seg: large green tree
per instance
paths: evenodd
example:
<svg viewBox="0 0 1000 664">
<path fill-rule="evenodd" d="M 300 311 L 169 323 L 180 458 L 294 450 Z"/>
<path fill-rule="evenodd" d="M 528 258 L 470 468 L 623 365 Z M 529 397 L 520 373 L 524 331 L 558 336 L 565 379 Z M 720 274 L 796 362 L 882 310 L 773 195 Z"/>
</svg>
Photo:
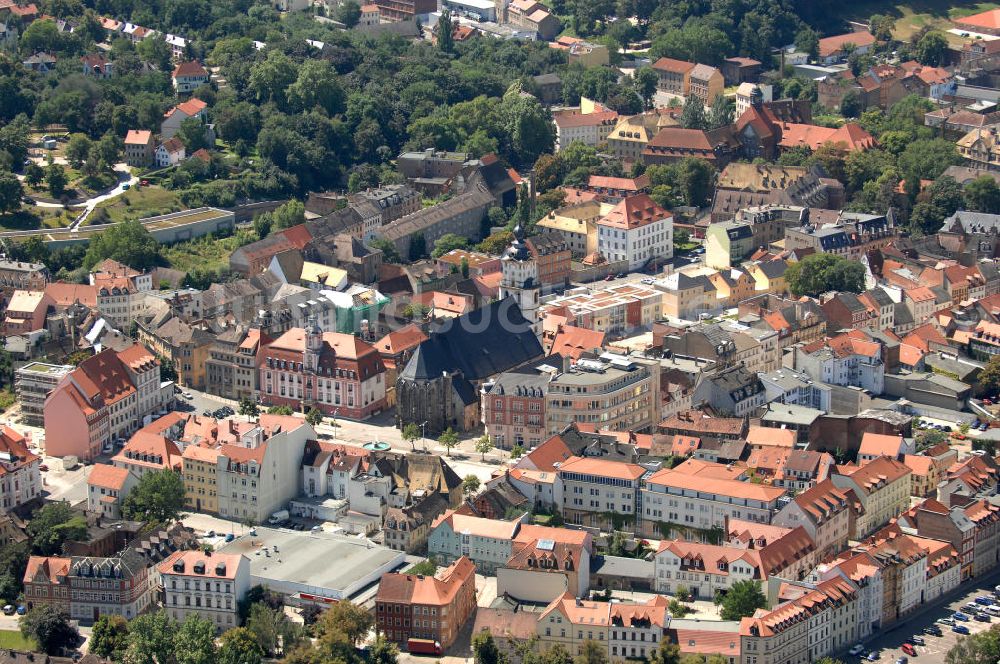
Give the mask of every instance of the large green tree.
<svg viewBox="0 0 1000 664">
<path fill-rule="evenodd" d="M 71 649 L 76 647 L 81 638 L 77 629 L 73 626 L 67 613 L 50 605 L 37 605 L 20 619 L 20 632 L 27 638 L 35 642 L 47 654 L 58 654 L 64 649 Z"/>
<path fill-rule="evenodd" d="M 90 653 L 116 661 L 121 661 L 128 644 L 128 624 L 124 616 L 112 615 L 102 615 L 94 624 L 88 648 Z"/>
<path fill-rule="evenodd" d="M 752 580 L 744 580 L 735 582 L 729 589 L 721 603 L 720 616 L 722 620 L 735 621 L 751 616 L 759 608 L 764 608 L 768 605 L 766 598 L 761 590 L 760 583 Z"/>
<path fill-rule="evenodd" d="M 968 636 L 959 636 L 957 641 L 947 653 L 945 659 L 946 664 L 994 664 L 1000 660 L 1000 626 L 994 625 L 989 630 Z"/>
<path fill-rule="evenodd" d="M 141 270 L 152 268 L 161 263 L 160 246 L 138 220 L 120 222 L 91 239 L 84 257 L 84 267 L 89 269 L 102 260 L 109 258 Z"/>
<path fill-rule="evenodd" d="M 62 546 L 65 541 L 81 539 L 87 534 L 87 524 L 85 516 L 71 507 L 68 502 L 58 502 L 48 503 L 35 512 L 27 527 L 27 533 L 31 539 L 33 550 L 37 555 L 56 555 L 62 553 Z"/>
<path fill-rule="evenodd" d="M 177 664 L 212 664 L 216 661 L 215 628 L 214 623 L 201 617 L 196 613 L 192 613 L 181 623 L 174 636 L 174 644 L 175 656 Z"/>
<path fill-rule="evenodd" d="M 175 651 L 173 640 L 178 625 L 164 611 L 160 610 L 140 615 L 130 622 L 126 648 L 123 658 L 124 664 L 161 664 L 173 661 Z"/>
<path fill-rule="evenodd" d="M 1000 213 L 1000 187 L 992 176 L 981 176 L 966 185 L 964 189 L 964 203 L 969 210 L 995 214 Z"/>
<path fill-rule="evenodd" d="M 260 664 L 264 655 L 264 651 L 258 643 L 252 631 L 243 627 L 231 629 L 222 634 L 217 656 L 218 664 Z"/>
<path fill-rule="evenodd" d="M 185 503 L 185 490 L 182 477 L 173 470 L 166 469 L 144 474 L 138 483 L 126 497 L 122 506 L 122 512 L 129 518 L 158 522 L 174 521 L 180 518 Z"/>
<path fill-rule="evenodd" d="M 0 213 L 12 212 L 18 210 L 21 206 L 23 195 L 23 187 L 20 181 L 14 174 L 7 171 L 0 171 Z"/>
<path fill-rule="evenodd" d="M 844 291 L 859 293 L 865 289 L 865 271 L 861 264 L 843 257 L 827 253 L 820 253 L 807 256 L 802 260 L 791 264 L 785 274 L 786 281 L 792 293 L 798 296 L 803 295 L 814 296 L 826 291 Z"/>
</svg>

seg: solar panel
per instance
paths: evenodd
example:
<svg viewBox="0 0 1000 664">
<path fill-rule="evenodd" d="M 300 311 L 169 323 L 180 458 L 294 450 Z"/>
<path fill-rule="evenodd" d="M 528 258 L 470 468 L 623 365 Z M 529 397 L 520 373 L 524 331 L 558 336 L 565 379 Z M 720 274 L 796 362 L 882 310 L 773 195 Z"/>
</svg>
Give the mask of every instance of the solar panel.
<svg viewBox="0 0 1000 664">
<path fill-rule="evenodd" d="M 554 550 L 554 546 L 555 544 L 554 540 L 548 539 L 543 539 L 538 541 L 536 548 L 539 550 L 550 551 Z"/>
</svg>

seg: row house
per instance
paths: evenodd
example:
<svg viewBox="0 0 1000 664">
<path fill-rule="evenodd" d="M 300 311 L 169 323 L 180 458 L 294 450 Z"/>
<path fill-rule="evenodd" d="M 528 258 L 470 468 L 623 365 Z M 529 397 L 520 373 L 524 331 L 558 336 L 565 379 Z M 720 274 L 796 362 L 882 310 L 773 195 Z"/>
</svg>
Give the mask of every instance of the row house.
<svg viewBox="0 0 1000 664">
<path fill-rule="evenodd" d="M 10 260 L 6 258 L 0 258 L 0 287 L 5 288 L 32 290 L 44 289 L 50 280 L 50 274 L 47 267 L 42 263 L 35 263 L 24 261 Z"/>
<path fill-rule="evenodd" d="M 846 551 L 841 555 L 822 563 L 816 567 L 815 573 L 816 579 L 825 581 L 836 578 L 848 580 L 858 588 L 857 614 L 858 640 L 862 641 L 879 632 L 883 617 L 883 605 L 885 594 L 882 572 L 883 568 L 879 561 L 865 551 Z"/>
<path fill-rule="evenodd" d="M 188 616 L 195 615 L 212 623 L 220 633 L 239 626 L 239 604 L 245 599 L 250 587 L 250 560 L 244 554 L 224 554 L 211 551 L 189 551 L 175 551 L 158 566 L 163 590 L 163 606 L 169 617 L 178 622 L 184 622 Z"/>
<path fill-rule="evenodd" d="M 433 576 L 420 576 L 401 573 L 390 573 L 382 576 L 375 599 L 375 629 L 392 642 L 404 647 L 411 638 L 430 639 L 443 649 L 447 649 L 454 643 L 465 624 L 476 611 L 475 567 L 468 557 L 462 556 Z"/>
<path fill-rule="evenodd" d="M 973 577 L 976 548 L 976 525 L 965 513 L 962 507 L 949 507 L 932 498 L 928 498 L 915 505 L 899 516 L 895 523 L 900 527 L 910 529 L 921 537 L 947 542 L 955 550 L 958 560 L 960 583 Z"/>
<path fill-rule="evenodd" d="M 191 547 L 196 541 L 195 534 L 178 523 L 166 530 L 155 531 L 130 542 L 122 552 L 110 557 L 88 556 L 54 557 L 31 556 L 23 578 L 25 589 L 25 603 L 29 609 L 39 606 L 49 606 L 65 612 L 74 620 L 90 626 L 102 616 L 120 616 L 128 620 L 156 607 L 160 582 L 158 564 L 176 551 Z"/>
<path fill-rule="evenodd" d="M 463 557 L 471 562 L 479 573 L 486 575 L 494 575 L 498 567 L 503 566 L 511 557 L 514 537 L 522 521 L 501 521 L 473 516 L 450 510 L 434 520 L 428 540 L 428 553 L 443 563 L 451 563 Z"/>
<path fill-rule="evenodd" d="M 238 326 L 227 329 L 216 335 L 208 351 L 208 356 L 205 362 L 205 392 L 236 401 L 255 398 L 259 391 L 257 359 L 261 342 L 266 343 L 271 339 L 258 328 L 245 329 Z"/>
<path fill-rule="evenodd" d="M 590 592 L 591 574 L 591 557 L 593 553 L 593 538 L 587 531 L 524 524 L 520 526 L 512 548 L 512 554 L 509 560 L 497 570 L 497 596 L 508 596 L 519 601 L 539 603 L 548 603 L 568 592 L 576 597 L 587 598 Z"/>
<path fill-rule="evenodd" d="M 773 518 L 773 524 L 789 528 L 803 527 L 814 542 L 818 557 L 822 559 L 831 554 L 841 551 L 846 545 L 853 530 L 854 514 L 858 502 L 852 491 L 839 488 L 828 478 L 818 483 L 813 487 L 794 496 Z"/>
<path fill-rule="evenodd" d="M 910 486 L 911 470 L 903 464 L 891 458 L 883 456 L 855 469 L 845 469 L 831 476 L 831 480 L 837 488 L 852 490 L 863 506 L 863 513 L 858 515 L 854 525 L 856 530 L 851 533 L 852 540 L 862 538 L 879 529 L 908 508 L 911 493 Z"/>
<path fill-rule="evenodd" d="M 793 357 L 793 369 L 802 371 L 814 380 L 833 385 L 862 388 L 875 395 L 884 393 L 885 371 L 881 344 L 873 341 L 868 341 L 863 335 L 841 334 L 836 337 L 816 341 L 796 348 Z"/>
<path fill-rule="evenodd" d="M 560 512 L 568 523 L 609 531 L 613 529 L 613 515 L 624 519 L 626 523 L 636 524 L 643 517 L 639 513 L 640 489 L 643 478 L 648 472 L 644 467 L 636 464 L 586 457 L 570 457 L 558 467 L 557 472 L 561 487 L 562 499 L 556 502 L 561 505 Z"/>
<path fill-rule="evenodd" d="M 598 602 L 574 598 L 569 592 L 552 601 L 539 616 L 535 635 L 541 648 L 546 649 L 559 645 L 573 656 L 582 654 L 585 642 L 592 641 L 608 654 L 609 661 L 616 662 L 646 658 L 659 649 L 661 642 L 667 638 L 667 630 L 670 624 L 667 598 L 658 595 L 651 598 L 644 604 L 629 604 Z"/>
<path fill-rule="evenodd" d="M 928 568 L 928 552 L 912 539 L 893 528 L 888 528 L 873 537 L 871 541 L 858 548 L 867 552 L 882 566 L 883 586 L 883 607 L 882 626 L 890 625 L 911 614 L 918 609 L 923 600 Z"/>
<path fill-rule="evenodd" d="M 713 473 L 692 473 L 681 467 L 673 469 L 661 469 L 646 479 L 642 488 L 642 530 L 645 536 L 654 536 L 659 532 L 660 524 L 674 525 L 701 533 L 724 527 L 727 519 L 737 519 L 770 524 L 778 509 L 780 500 L 785 494 L 785 489 L 734 479 L 732 475 L 717 476 Z M 709 464 L 724 471 L 727 467 L 717 464 Z"/>
<path fill-rule="evenodd" d="M 656 592 L 675 595 L 677 587 L 682 586 L 690 589 L 691 593 L 698 599 L 710 599 L 729 590 L 733 584 L 742 581 L 755 581 L 759 583 L 766 579 L 759 551 L 719 545 L 702 544 L 677 540 L 662 541 L 654 560 Z"/>
<path fill-rule="evenodd" d="M 745 664 L 806 664 L 843 650 L 858 639 L 857 608 L 859 596 L 858 587 L 851 581 L 840 576 L 812 585 L 792 586 L 788 590 L 798 596 L 740 621 L 741 661 Z"/>
<path fill-rule="evenodd" d="M 81 362 L 76 369 L 67 374 L 45 400 L 44 419 L 48 454 L 55 456 L 76 456 L 89 461 L 100 454 L 103 446 L 115 439 L 124 439 L 141 426 L 145 418 L 164 408 L 172 396 L 172 384 L 162 389 L 160 379 L 160 363 L 152 353 L 141 345 L 136 344 L 119 353 L 105 350 Z"/>
<path fill-rule="evenodd" d="M 6 425 L 0 425 L 0 498 L 2 498 L 2 512 L 6 513 L 40 497 L 42 490 L 42 481 L 40 473 L 41 457 L 31 452 L 25 436 Z"/>
</svg>

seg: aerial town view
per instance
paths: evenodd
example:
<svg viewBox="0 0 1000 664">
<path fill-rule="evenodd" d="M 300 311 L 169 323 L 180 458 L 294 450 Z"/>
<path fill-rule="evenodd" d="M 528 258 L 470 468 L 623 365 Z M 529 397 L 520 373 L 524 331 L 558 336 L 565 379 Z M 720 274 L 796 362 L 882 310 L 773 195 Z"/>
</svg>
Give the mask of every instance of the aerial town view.
<svg viewBox="0 0 1000 664">
<path fill-rule="evenodd" d="M 1000 0 L 0 0 L 0 664 L 1000 664 Z"/>
</svg>

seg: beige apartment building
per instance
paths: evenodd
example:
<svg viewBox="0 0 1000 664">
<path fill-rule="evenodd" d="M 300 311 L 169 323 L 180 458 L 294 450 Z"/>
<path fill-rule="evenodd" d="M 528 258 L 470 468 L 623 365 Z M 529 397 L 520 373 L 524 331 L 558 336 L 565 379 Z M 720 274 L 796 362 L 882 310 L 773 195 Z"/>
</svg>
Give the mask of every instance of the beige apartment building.
<svg viewBox="0 0 1000 664">
<path fill-rule="evenodd" d="M 635 524 L 638 517 L 637 509 L 641 479 L 647 472 L 643 467 L 636 464 L 585 457 L 571 457 L 560 465 L 557 471 L 562 484 L 562 497 L 556 496 L 556 504 L 561 506 L 561 512 L 567 522 L 579 525 L 599 528 L 606 531 L 613 527 L 608 514 L 614 513 L 624 518 L 627 523 Z"/>
<path fill-rule="evenodd" d="M 911 492 L 911 479 L 912 471 L 904 464 L 888 457 L 882 456 L 846 474 L 833 474 L 830 479 L 840 489 L 852 489 L 861 502 L 864 509 L 855 521 L 855 532 L 851 533 L 851 539 L 859 539 L 865 537 L 883 526 L 908 508 Z"/>
<path fill-rule="evenodd" d="M 546 433 L 551 436 L 561 431 L 570 423 L 595 423 L 599 428 L 623 431 L 644 431 L 652 429 L 660 420 L 660 372 L 658 363 L 642 362 L 630 357 L 621 356 L 610 359 L 581 359 L 550 380 L 545 400 Z"/>
<path fill-rule="evenodd" d="M 597 251 L 598 245 L 597 221 L 604 216 L 612 209 L 612 205 L 594 200 L 569 205 L 552 211 L 537 223 L 537 227 L 558 233 L 566 243 L 574 259 L 581 259 Z"/>
</svg>

